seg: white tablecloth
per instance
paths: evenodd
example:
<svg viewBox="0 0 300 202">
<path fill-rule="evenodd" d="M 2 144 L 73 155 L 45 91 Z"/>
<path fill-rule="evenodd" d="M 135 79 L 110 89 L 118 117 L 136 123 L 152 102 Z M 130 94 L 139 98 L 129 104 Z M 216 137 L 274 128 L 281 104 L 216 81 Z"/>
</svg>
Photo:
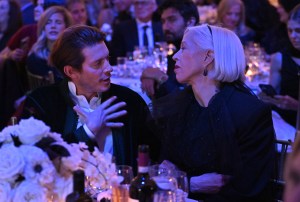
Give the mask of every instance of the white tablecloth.
<svg viewBox="0 0 300 202">
<path fill-rule="evenodd" d="M 147 93 L 142 92 L 141 85 L 141 83 L 139 79 L 137 78 L 128 78 L 114 77 L 115 76 L 111 77 L 111 82 L 115 84 L 121 85 L 129 88 L 136 92 L 143 98 L 147 105 L 151 102 L 151 99 L 145 94 Z"/>
</svg>

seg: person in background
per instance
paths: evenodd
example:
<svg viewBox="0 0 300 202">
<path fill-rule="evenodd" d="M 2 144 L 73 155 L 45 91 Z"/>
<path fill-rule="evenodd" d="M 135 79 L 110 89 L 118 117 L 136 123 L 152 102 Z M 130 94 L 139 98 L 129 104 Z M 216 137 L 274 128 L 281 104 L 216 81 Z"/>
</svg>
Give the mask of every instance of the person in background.
<svg viewBox="0 0 300 202">
<path fill-rule="evenodd" d="M 298 136 L 292 146 L 292 151 L 288 156 L 285 164 L 284 171 L 285 188 L 284 191 L 284 199 L 283 197 L 284 202 L 298 202 L 300 198 L 300 164 L 299 166 L 300 158 L 300 137 Z"/>
<path fill-rule="evenodd" d="M 185 31 L 180 50 L 172 57 L 176 62 L 174 71 L 178 82 L 190 85 L 185 90 L 174 93 L 153 101 L 153 115 L 157 128 L 156 133 L 161 139 L 161 160 L 168 160 L 188 174 L 190 189 L 189 198 L 212 202 L 231 201 L 272 201 L 271 189 L 269 182 L 275 171 L 275 138 L 270 107 L 258 99 L 244 83 L 245 57 L 242 45 L 237 35 L 228 29 L 204 24 L 199 26 L 189 27 Z"/>
<path fill-rule="evenodd" d="M 98 19 L 98 27 L 103 28 L 101 27 L 105 24 L 110 25 L 111 28 L 120 23 L 121 22 L 134 19 L 132 9 L 133 4 L 133 0 L 113 0 L 112 3 L 113 3 L 113 7 L 111 7 L 103 8 L 99 14 Z"/>
<path fill-rule="evenodd" d="M 255 32 L 248 27 L 246 26 L 245 21 L 245 14 L 246 16 L 244 3 L 240 0 L 221 0 L 217 8 L 217 20 L 218 22 L 221 26 L 233 31 L 237 34 L 241 41 L 243 45 L 245 45 L 249 42 L 254 41 L 255 37 Z"/>
<path fill-rule="evenodd" d="M 42 76 L 43 77 L 47 76 L 49 71 L 52 71 L 54 75 L 56 81 L 60 80 L 62 76 L 60 72 L 55 68 L 48 65 L 48 59 L 49 55 L 54 43 L 58 37 L 63 31 L 63 30 L 72 25 L 73 22 L 70 13 L 64 8 L 60 6 L 52 6 L 45 11 L 42 15 L 38 22 L 38 40 L 33 46 L 31 50 L 27 59 L 27 71 L 33 74 Z"/>
<path fill-rule="evenodd" d="M 299 78 L 298 74 L 300 67 L 300 46 L 299 42 L 300 38 L 300 34 L 298 31 L 300 28 L 300 3 L 290 12 L 287 23 L 287 31 L 289 39 L 289 42 L 285 44 L 286 51 L 278 52 L 272 55 L 271 59 L 271 63 L 270 76 L 269 82 L 275 89 L 278 94 L 273 97 L 268 96 L 264 94 L 260 94 L 262 100 L 273 105 L 275 111 L 277 111 L 285 121 L 296 127 L 297 111 L 299 103 L 298 99 L 299 93 Z"/>
<path fill-rule="evenodd" d="M 3 61 L 7 59 L 11 60 L 15 62 L 25 63 L 28 53 L 37 39 L 37 24 L 35 23 L 33 24 L 25 25 L 20 28 L 10 39 L 6 45 L 6 46 L 0 53 L 0 61 Z M 36 7 L 35 5 L 34 12 L 34 18 L 37 23 L 40 18 L 42 14 L 48 7 L 56 5 L 64 6 L 65 5 L 64 1 L 48 0 L 37 0 Z"/>
<path fill-rule="evenodd" d="M 161 14 L 162 28 L 163 28 L 164 36 L 167 43 L 175 45 L 176 49 L 179 50 L 181 41 L 186 28 L 198 24 L 199 20 L 199 16 L 197 8 L 195 4 L 190 0 L 164 0 L 158 9 Z M 183 85 L 178 83 L 175 76 L 174 69 L 175 62 L 172 58 L 175 52 L 168 56 L 168 66 L 167 73 L 162 72 L 159 68 L 148 68 L 143 71 L 141 78 L 142 85 L 141 86 L 144 91 L 152 98 L 157 98 L 165 95 L 171 92 L 175 91 L 184 87 Z"/>
<path fill-rule="evenodd" d="M 67 0 L 67 8 L 71 14 L 74 22 L 74 24 L 87 25 L 91 25 L 91 23 L 89 22 L 87 13 L 85 1 L 83 0 Z"/>
<path fill-rule="evenodd" d="M 64 74 L 65 78 L 61 83 L 43 87 L 35 90 L 27 96 L 22 117 L 28 117 L 33 116 L 38 119 L 42 120 L 55 132 L 62 134 L 62 138 L 69 143 L 76 142 L 85 142 L 92 151 L 96 145 L 102 151 L 112 153 L 116 158 L 116 164 L 136 167 L 137 149 L 139 144 L 146 144 L 150 145 L 153 160 L 158 154 L 158 148 L 159 144 L 146 124 L 147 118 L 149 118 L 149 110 L 143 99 L 136 93 L 128 88 L 111 84 L 110 80 L 112 69 L 108 61 L 109 52 L 104 42 L 104 34 L 100 32 L 97 28 L 80 25 L 67 28 L 59 37 L 56 41 L 52 49 L 50 56 L 50 64 L 58 69 Z"/>
<path fill-rule="evenodd" d="M 4 127 L 8 122 L 13 113 L 15 112 L 24 95 L 29 89 L 27 78 L 26 66 L 26 62 L 28 53 L 37 39 L 37 24 L 31 24 L 23 26 L 11 37 L 6 46 L 0 53 L 0 64 L 2 63 L 4 65 L 0 65 L 0 108 L 0 129 Z M 65 1 L 57 0 L 38 0 L 36 6 L 34 10 L 35 20 L 38 21 L 40 17 L 44 10 L 51 6 L 56 5 L 63 5 Z"/>
<path fill-rule="evenodd" d="M 162 27 L 160 22 L 153 21 L 152 18 L 153 14 L 157 7 L 155 0 L 133 0 L 135 19 L 119 23 L 118 25 L 113 28 L 113 32 L 111 44 L 111 60 L 112 64 L 116 64 L 116 57 L 125 57 L 128 51 L 133 53 L 135 46 L 142 48 L 143 47 L 147 50 L 153 49 L 156 42 L 160 42 L 164 40 L 163 35 Z"/>
<path fill-rule="evenodd" d="M 0 19 L 0 51 L 2 51 L 5 47 L 7 42 L 10 38 L 22 25 L 22 20 L 20 8 L 17 2 L 8 0 L 0 0 L 0 14 L 1 12 Z"/>
<path fill-rule="evenodd" d="M 19 0 L 20 5 L 21 9 L 23 25 L 31 24 L 35 23 L 34 14 L 34 8 L 35 6 L 33 0 Z"/>
<path fill-rule="evenodd" d="M 270 29 L 265 30 L 264 35 L 264 36 L 261 41 L 261 45 L 265 48 L 266 53 L 271 54 L 275 54 L 273 53 L 287 51 L 288 47 L 286 45 L 290 43 L 286 27 L 287 27 L 287 23 L 289 15 L 291 11 L 296 5 L 300 3 L 300 0 L 288 0 L 290 1 L 282 0 L 278 0 L 278 6 L 277 4 L 275 8 L 279 19 L 278 21 L 275 17 L 271 20 L 274 22 L 268 24 L 272 25 Z"/>
</svg>

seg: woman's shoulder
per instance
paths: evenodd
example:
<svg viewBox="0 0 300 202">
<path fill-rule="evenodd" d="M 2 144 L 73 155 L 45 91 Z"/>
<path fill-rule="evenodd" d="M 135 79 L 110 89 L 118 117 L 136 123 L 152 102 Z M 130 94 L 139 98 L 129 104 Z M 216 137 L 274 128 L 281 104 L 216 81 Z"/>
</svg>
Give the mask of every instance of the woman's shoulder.
<svg viewBox="0 0 300 202">
<path fill-rule="evenodd" d="M 250 90 L 245 87 L 240 88 L 235 86 L 229 86 L 225 88 L 228 88 L 231 93 L 227 96 L 226 101 L 227 104 L 231 111 L 235 112 L 239 114 L 245 114 L 243 115 L 254 113 L 255 111 L 268 110 L 270 109 L 270 107 L 259 99 L 257 96 L 250 92 Z"/>
</svg>

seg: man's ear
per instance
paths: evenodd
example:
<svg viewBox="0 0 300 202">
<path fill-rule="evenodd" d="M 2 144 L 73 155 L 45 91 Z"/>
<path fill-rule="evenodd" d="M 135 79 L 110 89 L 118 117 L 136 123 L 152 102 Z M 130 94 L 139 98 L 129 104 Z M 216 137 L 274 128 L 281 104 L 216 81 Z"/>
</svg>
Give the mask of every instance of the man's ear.
<svg viewBox="0 0 300 202">
<path fill-rule="evenodd" d="M 69 65 L 65 65 L 67 66 L 64 66 L 64 72 L 66 76 L 67 76 L 72 80 L 76 79 L 78 76 L 78 71 L 76 69 Z"/>
<path fill-rule="evenodd" d="M 186 25 L 187 23 L 187 27 L 195 26 L 196 25 L 196 21 L 195 17 L 191 17 L 187 22 Z"/>
</svg>

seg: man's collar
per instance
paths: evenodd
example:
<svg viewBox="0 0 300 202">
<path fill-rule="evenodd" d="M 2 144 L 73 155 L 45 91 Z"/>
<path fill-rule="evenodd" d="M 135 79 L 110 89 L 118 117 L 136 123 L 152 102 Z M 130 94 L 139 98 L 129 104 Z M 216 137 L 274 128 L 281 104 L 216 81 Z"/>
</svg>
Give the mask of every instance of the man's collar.
<svg viewBox="0 0 300 202">
<path fill-rule="evenodd" d="M 137 22 L 138 27 L 142 27 L 146 25 L 150 27 L 152 27 L 152 21 L 151 20 L 147 22 L 141 22 L 140 20 L 136 19 L 136 24 Z"/>
<path fill-rule="evenodd" d="M 80 97 L 82 96 L 85 97 L 82 95 L 77 95 L 76 90 L 76 86 L 72 81 L 68 81 L 68 87 L 72 96 L 76 97 Z M 98 92 L 96 97 L 99 98 L 101 98 L 101 93 Z"/>
</svg>

